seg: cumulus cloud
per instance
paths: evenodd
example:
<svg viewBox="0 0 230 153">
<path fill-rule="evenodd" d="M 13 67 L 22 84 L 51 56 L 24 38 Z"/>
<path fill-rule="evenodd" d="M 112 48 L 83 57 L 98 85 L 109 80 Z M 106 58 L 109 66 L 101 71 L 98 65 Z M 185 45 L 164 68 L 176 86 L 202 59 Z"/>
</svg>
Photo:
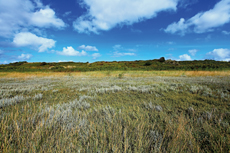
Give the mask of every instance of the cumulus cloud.
<svg viewBox="0 0 230 153">
<path fill-rule="evenodd" d="M 63 51 L 57 51 L 57 54 L 67 56 L 85 56 L 88 54 L 84 51 L 80 52 L 76 50 L 71 46 L 70 46 L 66 48 L 64 46 Z"/>
<path fill-rule="evenodd" d="M 207 58 L 216 60 L 221 61 L 230 61 L 230 49 L 227 49 L 221 48 L 219 49 L 215 49 L 212 51 L 207 53 L 206 56 Z"/>
<path fill-rule="evenodd" d="M 53 10 L 48 7 L 45 7 L 47 8 L 41 9 L 31 14 L 30 21 L 29 21 L 31 24 L 32 25 L 40 27 L 55 27 L 60 29 L 61 28 L 65 27 L 65 23 L 60 19 L 56 17 L 54 10 Z"/>
<path fill-rule="evenodd" d="M 185 24 L 185 19 L 183 18 L 181 18 L 180 21 L 176 22 L 178 23 L 175 22 L 171 24 L 164 30 L 166 33 L 170 33 L 174 34 L 174 33 L 178 32 L 182 35 L 184 35 L 186 33 L 189 26 L 186 22 Z"/>
<path fill-rule="evenodd" d="M 28 60 L 33 56 L 30 54 L 21 54 L 21 55 L 17 57 L 17 59 L 22 60 Z"/>
<path fill-rule="evenodd" d="M 94 46 L 88 46 L 82 45 L 78 47 L 79 50 L 90 51 L 98 51 L 98 49 Z"/>
<path fill-rule="evenodd" d="M 12 35 L 14 31 L 16 31 L 20 29 L 20 26 L 23 26 L 25 23 L 27 18 L 28 18 L 30 11 L 31 13 L 34 8 L 34 5 L 28 0 L 16 0 L 18 1 L 12 0 L 0 0 L 0 36 L 7 37 L 11 36 Z"/>
<path fill-rule="evenodd" d="M 21 31 L 23 28 L 31 26 L 44 27 L 46 28 L 51 27 L 61 28 L 65 27 L 65 23 L 60 19 L 56 17 L 54 10 L 48 7 L 49 6 L 44 7 L 40 0 L 35 0 L 34 3 L 30 0 L 0 0 L 0 36 L 5 37 L 12 37 L 15 33 L 16 32 Z M 40 9 L 37 12 L 36 9 Z"/>
<path fill-rule="evenodd" d="M 181 55 L 179 57 L 179 61 L 187 61 L 192 60 L 190 56 L 186 54 Z"/>
<path fill-rule="evenodd" d="M 101 54 L 99 53 L 94 53 L 93 55 L 92 53 L 93 59 L 97 59 L 97 58 L 101 57 Z"/>
<path fill-rule="evenodd" d="M 131 25 L 138 22 L 155 17 L 156 17 L 159 12 L 163 11 L 167 11 L 171 10 L 175 11 L 178 3 L 178 0 L 160 0 L 162 1 L 154 0 L 118 0 L 114 0 L 110 1 L 106 0 L 101 0 L 99 3 L 98 0 L 83 0 L 82 2 L 82 6 L 86 7 L 88 11 L 87 13 L 79 17 L 73 24 L 74 29 L 80 33 L 88 33 L 92 32 L 95 33 L 99 33 L 100 30 L 109 30 L 113 28 L 118 25 Z"/>
<path fill-rule="evenodd" d="M 187 51 L 193 56 L 195 56 L 198 51 L 199 50 L 194 49 Z"/>
<path fill-rule="evenodd" d="M 166 33 L 173 33 L 171 34 L 177 33 L 181 35 L 183 35 L 188 32 L 190 32 L 190 30 L 196 33 L 202 33 L 212 31 L 216 28 L 221 26 L 225 24 L 230 22 L 230 0 L 222 0 L 216 4 L 213 9 L 211 9 L 205 12 L 201 12 L 197 14 L 191 18 L 187 20 L 186 20 L 183 18 L 181 18 L 179 22 L 175 22 L 169 25 L 165 30 Z"/>
<path fill-rule="evenodd" d="M 38 47 L 38 51 L 41 52 L 43 52 L 50 48 L 54 47 L 56 42 L 55 40 L 54 42 L 54 40 L 41 37 L 36 36 L 36 35 L 29 32 L 22 32 L 17 34 L 16 34 L 14 38 L 13 43 L 17 46 L 22 47 L 29 46 Z"/>
</svg>

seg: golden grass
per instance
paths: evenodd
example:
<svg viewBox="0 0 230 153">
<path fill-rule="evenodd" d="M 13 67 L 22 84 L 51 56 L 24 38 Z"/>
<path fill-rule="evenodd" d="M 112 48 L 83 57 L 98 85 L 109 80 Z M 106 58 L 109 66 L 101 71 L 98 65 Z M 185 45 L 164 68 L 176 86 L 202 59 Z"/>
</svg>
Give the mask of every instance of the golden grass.
<svg viewBox="0 0 230 153">
<path fill-rule="evenodd" d="M 146 77 L 165 76 L 171 77 L 186 76 L 190 77 L 209 76 L 230 76 L 230 70 L 226 71 L 101 71 L 81 72 L 0 72 L 0 78 L 25 78 L 44 77 L 62 77 L 66 76 L 81 77 L 118 77 L 119 74 L 123 74 L 124 77 Z"/>
<path fill-rule="evenodd" d="M 185 75 L 188 76 L 230 76 L 230 71 L 229 70 L 227 71 L 189 71 L 185 72 Z"/>
</svg>

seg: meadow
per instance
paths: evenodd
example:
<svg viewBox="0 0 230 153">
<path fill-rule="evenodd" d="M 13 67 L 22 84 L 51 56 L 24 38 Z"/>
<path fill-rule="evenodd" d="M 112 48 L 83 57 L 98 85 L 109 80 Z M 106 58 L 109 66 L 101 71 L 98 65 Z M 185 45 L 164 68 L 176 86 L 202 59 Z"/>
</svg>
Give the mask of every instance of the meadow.
<svg viewBox="0 0 230 153">
<path fill-rule="evenodd" d="M 149 152 L 230 152 L 230 70 L 224 71 L 105 71 L 83 72 L 0 72 L 0 152 L 95 152 L 102 153 L 106 152 L 110 153 L 115 152 L 133 152 L 131 153 Z"/>
</svg>

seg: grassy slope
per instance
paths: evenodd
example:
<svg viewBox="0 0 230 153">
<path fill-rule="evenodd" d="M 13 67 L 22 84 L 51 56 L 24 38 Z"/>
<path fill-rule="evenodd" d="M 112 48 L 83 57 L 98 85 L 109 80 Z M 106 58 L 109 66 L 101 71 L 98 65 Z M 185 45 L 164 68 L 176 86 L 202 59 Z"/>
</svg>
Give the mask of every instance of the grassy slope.
<svg viewBox="0 0 230 153">
<path fill-rule="evenodd" d="M 0 147 L 3 152 L 16 152 L 14 151 L 31 152 L 102 152 L 229 152 L 230 146 L 230 104 L 229 106 L 230 98 L 230 84 L 229 71 L 221 72 L 210 72 L 202 73 L 198 72 L 168 71 L 147 72 L 120 71 L 116 72 L 96 72 L 74 73 L 0 73 L 0 108 Z M 185 77 L 188 76 L 198 76 L 196 77 Z"/>
</svg>

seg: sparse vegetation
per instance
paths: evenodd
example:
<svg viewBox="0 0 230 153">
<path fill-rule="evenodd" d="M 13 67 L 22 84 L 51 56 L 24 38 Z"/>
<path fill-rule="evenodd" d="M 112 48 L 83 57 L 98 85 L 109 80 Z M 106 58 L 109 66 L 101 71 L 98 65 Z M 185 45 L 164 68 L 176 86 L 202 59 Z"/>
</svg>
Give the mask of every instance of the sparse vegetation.
<svg viewBox="0 0 230 153">
<path fill-rule="evenodd" d="M 31 75 L 22 73 L 20 77 L 10 78 L 7 73 L 0 74 L 0 148 L 1 152 L 229 152 L 230 144 L 230 104 L 230 79 L 229 75 L 217 76 L 207 76 L 215 72 L 207 72 L 206 76 L 193 77 L 201 73 L 185 72 L 138 72 L 132 72 L 126 71 L 120 80 L 117 74 L 123 74 L 123 72 L 110 72 L 109 78 L 107 72 L 87 72 L 68 75 L 69 73 L 41 73 Z M 11 76 L 18 76 L 12 73 Z"/>
<path fill-rule="evenodd" d="M 122 79 L 124 75 L 125 74 L 121 73 L 119 75 L 118 73 L 118 78 L 121 79 Z"/>
</svg>

